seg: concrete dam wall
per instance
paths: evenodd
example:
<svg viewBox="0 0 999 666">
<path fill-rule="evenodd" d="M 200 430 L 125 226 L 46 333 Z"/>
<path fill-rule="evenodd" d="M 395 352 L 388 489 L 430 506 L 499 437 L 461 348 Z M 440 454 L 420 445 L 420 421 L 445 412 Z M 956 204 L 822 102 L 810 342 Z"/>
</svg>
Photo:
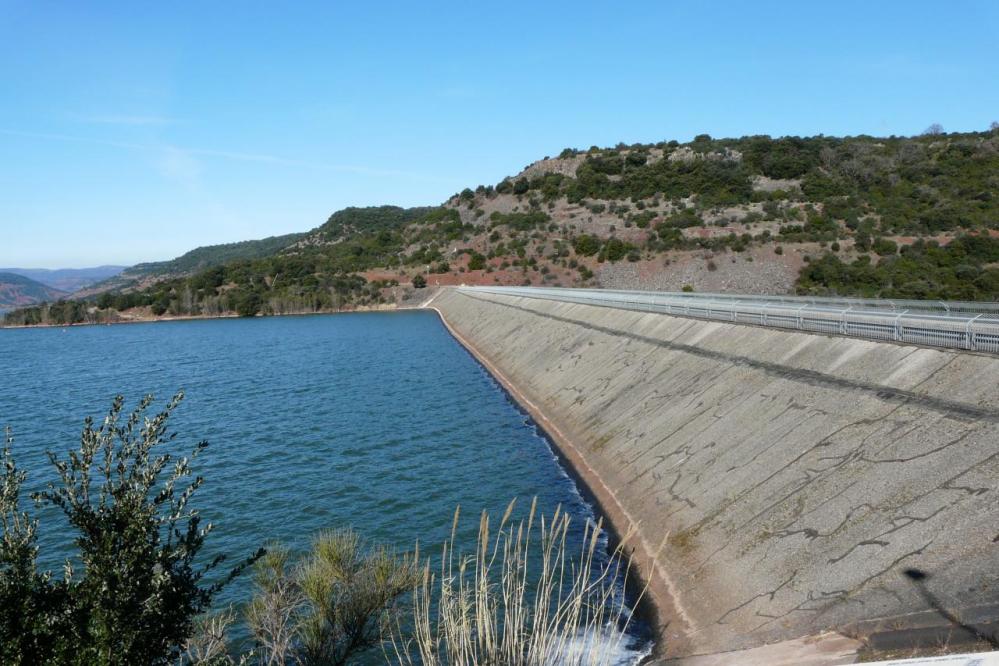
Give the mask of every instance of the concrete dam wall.
<svg viewBox="0 0 999 666">
<path fill-rule="evenodd" d="M 852 635 L 917 627 L 935 613 L 902 571 L 911 567 L 930 573 L 926 586 L 946 606 L 967 617 L 990 612 L 999 600 L 999 357 L 499 295 L 445 290 L 432 301 L 452 330 L 540 421 L 593 491 L 620 532 L 635 524 L 639 534 L 630 543 L 651 582 L 668 655 L 694 655 L 748 648 L 833 630 Z"/>
</svg>

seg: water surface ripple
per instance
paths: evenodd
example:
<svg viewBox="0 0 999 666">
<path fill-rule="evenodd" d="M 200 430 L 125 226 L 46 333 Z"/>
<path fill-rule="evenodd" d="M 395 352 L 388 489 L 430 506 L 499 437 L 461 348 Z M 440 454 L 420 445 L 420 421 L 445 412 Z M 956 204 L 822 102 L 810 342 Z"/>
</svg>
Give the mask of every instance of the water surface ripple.
<svg viewBox="0 0 999 666">
<path fill-rule="evenodd" d="M 581 523 L 594 515 L 535 428 L 472 357 L 451 338 L 433 312 L 405 312 L 201 321 L 0 331 L 0 426 L 9 425 L 15 433 L 15 454 L 20 466 L 28 471 L 30 490 L 55 477 L 44 451 L 64 452 L 77 445 L 83 416 L 102 417 L 116 393 L 124 393 L 131 408 L 145 392 L 157 395 L 157 407 L 182 387 L 187 397 L 172 421 L 178 451 L 186 451 L 202 438 L 211 443 L 196 465 L 206 480 L 194 503 L 217 526 L 207 549 L 237 558 L 272 540 L 281 540 L 296 550 L 306 547 L 311 534 L 326 527 L 353 526 L 369 539 L 408 549 L 419 539 L 421 550 L 435 552 L 449 534 L 454 507 L 461 505 L 465 518 L 459 539 L 470 548 L 474 542 L 478 513 L 485 509 L 498 516 L 515 496 L 525 508 L 536 495 L 541 509 L 549 515 L 560 503 Z M 47 515 L 39 538 L 45 565 L 58 569 L 67 552 L 68 531 L 56 517 Z M 245 576 L 227 589 L 220 603 L 245 601 L 251 585 Z"/>
</svg>

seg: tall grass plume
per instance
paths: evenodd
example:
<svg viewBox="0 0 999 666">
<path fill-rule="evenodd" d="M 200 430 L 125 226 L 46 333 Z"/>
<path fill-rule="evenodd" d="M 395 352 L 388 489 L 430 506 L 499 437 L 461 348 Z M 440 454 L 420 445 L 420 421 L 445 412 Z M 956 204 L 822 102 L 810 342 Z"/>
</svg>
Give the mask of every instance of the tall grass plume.
<svg viewBox="0 0 999 666">
<path fill-rule="evenodd" d="M 463 553 L 454 547 L 461 509 L 455 512 L 450 539 L 443 545 L 440 564 L 436 572 L 428 559 L 412 596 L 412 627 L 397 626 L 390 640 L 392 658 L 403 666 L 480 666 L 502 664 L 506 666 L 601 666 L 613 663 L 622 648 L 632 615 L 620 596 L 620 576 L 629 576 L 631 562 L 619 545 L 605 564 L 597 557 L 603 534 L 601 522 L 586 524 L 580 544 L 573 546 L 570 529 L 571 517 L 559 507 L 549 519 L 538 513 L 535 499 L 525 520 L 510 521 L 515 502 L 511 502 L 494 531 L 488 513 L 481 514 L 475 553 Z"/>
</svg>

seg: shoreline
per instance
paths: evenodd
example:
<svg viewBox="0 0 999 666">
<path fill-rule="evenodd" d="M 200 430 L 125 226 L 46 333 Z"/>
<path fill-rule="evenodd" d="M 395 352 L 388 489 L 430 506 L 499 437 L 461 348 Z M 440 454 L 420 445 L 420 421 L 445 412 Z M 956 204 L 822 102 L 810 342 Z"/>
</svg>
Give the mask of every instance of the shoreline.
<svg viewBox="0 0 999 666">
<path fill-rule="evenodd" d="M 245 317 L 232 313 L 213 315 L 184 315 L 142 318 L 103 322 L 78 322 L 70 324 L 0 324 L 0 330 L 39 329 L 81 327 L 107 326 L 160 323 L 225 319 L 251 319 L 277 317 L 346 314 L 378 312 L 387 312 L 422 309 L 418 304 L 401 306 L 394 304 L 385 304 L 385 307 L 366 307 L 348 310 L 308 311 L 265 314 L 259 314 L 249 317 Z"/>
<path fill-rule="evenodd" d="M 626 584 L 632 592 L 644 590 L 634 610 L 638 616 L 650 626 L 654 643 L 651 653 L 640 662 L 647 663 L 667 657 L 666 629 L 676 622 L 690 628 L 671 591 L 671 583 L 658 566 L 655 559 L 656 550 L 643 537 L 638 528 L 639 522 L 633 519 L 622 506 L 614 493 L 588 464 L 576 446 L 540 408 L 517 388 L 485 355 L 453 328 L 442 311 L 432 304 L 436 294 L 420 307 L 436 312 L 448 333 L 482 366 L 519 408 L 529 416 L 542 435 L 551 443 L 553 451 L 582 494 L 606 521 L 604 527 L 613 548 L 621 544 L 631 561 L 631 567 Z M 622 545 L 622 538 L 631 531 L 631 537 Z"/>
</svg>

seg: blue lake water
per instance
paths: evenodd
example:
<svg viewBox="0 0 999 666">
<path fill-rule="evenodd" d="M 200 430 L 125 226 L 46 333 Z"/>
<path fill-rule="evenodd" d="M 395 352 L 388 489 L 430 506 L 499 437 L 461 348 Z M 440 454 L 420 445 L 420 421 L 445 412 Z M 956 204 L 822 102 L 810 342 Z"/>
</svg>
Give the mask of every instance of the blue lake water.
<svg viewBox="0 0 999 666">
<path fill-rule="evenodd" d="M 180 388 L 187 397 L 170 422 L 181 451 L 204 439 L 211 444 L 196 463 L 206 481 L 193 503 L 216 527 L 205 550 L 239 559 L 269 541 L 280 540 L 294 549 L 306 548 L 311 535 L 323 528 L 353 526 L 368 539 L 410 550 L 418 539 L 423 552 L 435 552 L 450 533 L 453 511 L 460 504 L 464 518 L 458 541 L 473 549 L 478 513 L 485 509 L 498 518 L 513 497 L 525 509 L 536 495 L 540 509 L 549 516 L 558 504 L 569 510 L 578 526 L 594 515 L 535 428 L 469 354 L 452 339 L 433 312 L 409 312 L 214 320 L 68 328 L 0 330 L 0 426 L 9 425 L 15 434 L 14 456 L 28 473 L 30 490 L 56 478 L 44 451 L 64 452 L 77 446 L 84 416 L 103 417 L 116 393 L 124 394 L 130 408 L 146 393 L 156 394 L 158 407 Z M 39 540 L 45 565 L 59 570 L 71 537 L 58 521 L 46 520 Z M 228 587 L 218 604 L 247 600 L 252 584 L 246 575 Z"/>
</svg>

